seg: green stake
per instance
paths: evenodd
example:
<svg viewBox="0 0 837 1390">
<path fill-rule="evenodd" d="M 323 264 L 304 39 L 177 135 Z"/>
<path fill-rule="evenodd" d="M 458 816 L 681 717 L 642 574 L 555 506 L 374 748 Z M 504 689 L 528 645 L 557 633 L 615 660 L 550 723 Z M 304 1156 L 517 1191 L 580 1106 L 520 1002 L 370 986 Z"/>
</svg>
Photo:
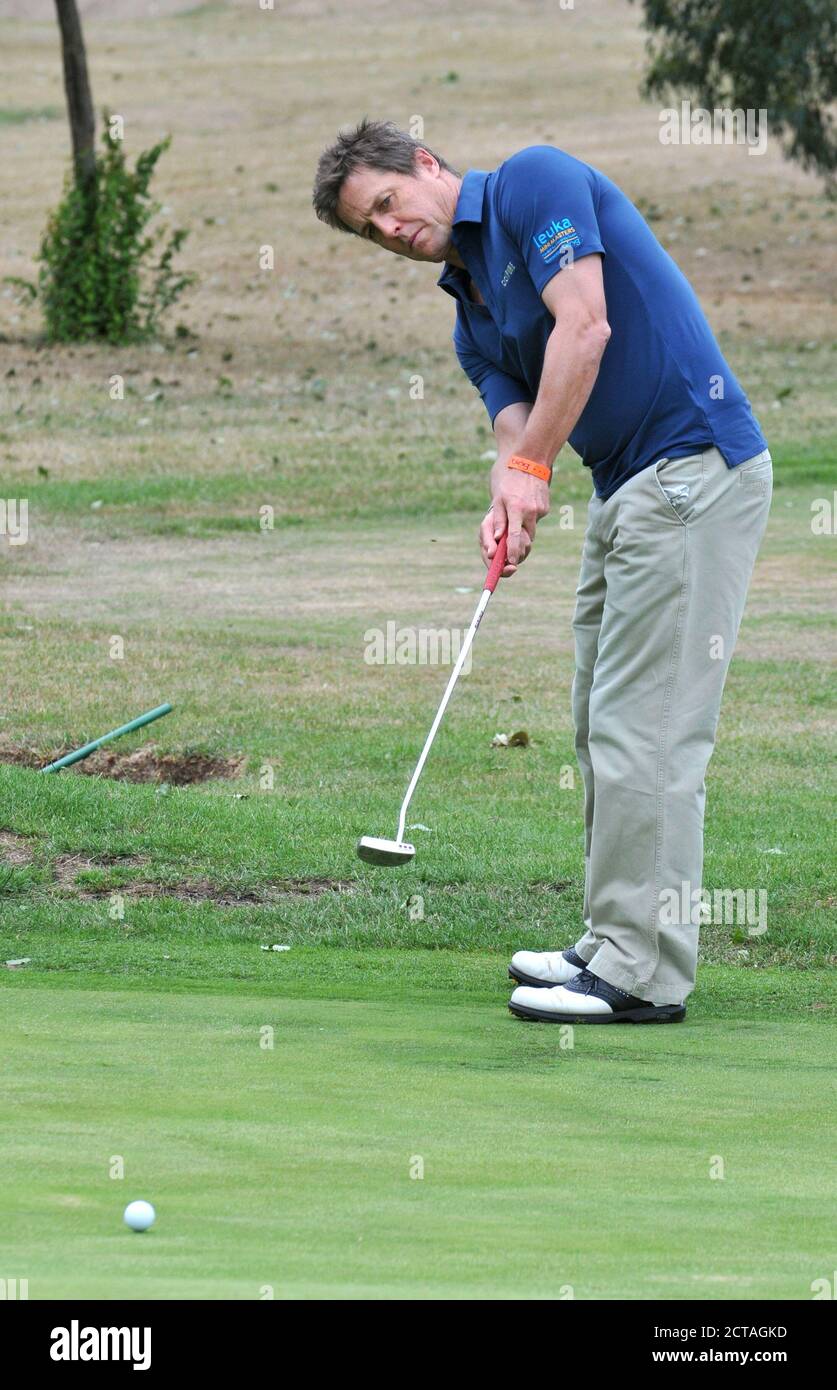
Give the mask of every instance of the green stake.
<svg viewBox="0 0 837 1390">
<path fill-rule="evenodd" d="M 53 772 L 82 760 L 103 745 L 148 724 L 170 712 L 173 707 L 170 703 L 165 703 L 140 716 L 132 721 L 106 734 L 40 769 L 41 772 Z"/>
</svg>

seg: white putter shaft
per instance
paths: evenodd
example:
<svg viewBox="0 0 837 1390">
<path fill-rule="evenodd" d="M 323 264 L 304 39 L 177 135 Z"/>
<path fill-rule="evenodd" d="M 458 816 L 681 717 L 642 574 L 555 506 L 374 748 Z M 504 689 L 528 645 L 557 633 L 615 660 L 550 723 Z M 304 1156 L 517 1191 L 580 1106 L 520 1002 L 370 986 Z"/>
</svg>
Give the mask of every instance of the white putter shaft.
<svg viewBox="0 0 837 1390">
<path fill-rule="evenodd" d="M 506 561 L 507 539 L 505 533 L 501 538 L 486 579 L 486 582 L 469 629 L 457 659 L 437 713 L 425 743 L 401 806 L 396 838 L 392 840 L 367 836 L 361 837 L 357 845 L 358 856 L 367 862 L 381 866 L 391 866 L 407 862 L 415 856 L 415 846 L 403 840 L 407 810 L 444 713 L 484 613 Z"/>
</svg>

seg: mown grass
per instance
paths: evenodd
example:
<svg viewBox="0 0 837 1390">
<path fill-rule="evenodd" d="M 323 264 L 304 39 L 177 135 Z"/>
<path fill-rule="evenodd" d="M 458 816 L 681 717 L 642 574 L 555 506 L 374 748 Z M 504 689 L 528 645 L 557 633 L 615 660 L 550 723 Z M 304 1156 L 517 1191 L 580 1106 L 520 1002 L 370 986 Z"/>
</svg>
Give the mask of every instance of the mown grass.
<svg viewBox="0 0 837 1390">
<path fill-rule="evenodd" d="M 142 978 L 14 976 L 5 990 L 1 1029 L 8 1126 L 0 1207 L 6 1266 L 29 1280 L 29 1298 L 626 1299 L 809 1299 L 814 1281 L 828 1276 L 832 1251 L 825 1211 L 834 1195 L 833 1179 L 810 1135 L 819 1129 L 830 1085 L 835 1025 L 818 1012 L 822 983 L 816 972 L 766 971 L 762 977 L 707 967 L 708 989 L 685 1024 L 663 1030 L 578 1029 L 558 1047 L 557 1030 L 518 1024 L 503 1009 L 505 990 L 493 957 L 399 950 L 356 953 L 307 948 L 269 957 L 260 982 L 155 983 Z M 158 1222 L 141 1238 L 121 1226 L 123 1205 L 137 1195 L 154 1200 Z"/>
</svg>

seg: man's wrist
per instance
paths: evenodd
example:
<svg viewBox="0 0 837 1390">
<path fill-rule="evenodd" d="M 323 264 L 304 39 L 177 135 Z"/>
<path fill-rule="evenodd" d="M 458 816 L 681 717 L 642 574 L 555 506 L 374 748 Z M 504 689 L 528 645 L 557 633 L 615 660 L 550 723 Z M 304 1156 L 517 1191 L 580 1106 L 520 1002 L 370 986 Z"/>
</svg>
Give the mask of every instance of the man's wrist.
<svg viewBox="0 0 837 1390">
<path fill-rule="evenodd" d="M 547 483 L 551 482 L 552 474 L 552 465 L 540 460 L 533 459 L 522 453 L 516 453 L 511 455 L 507 461 L 507 467 L 537 478 Z"/>
</svg>

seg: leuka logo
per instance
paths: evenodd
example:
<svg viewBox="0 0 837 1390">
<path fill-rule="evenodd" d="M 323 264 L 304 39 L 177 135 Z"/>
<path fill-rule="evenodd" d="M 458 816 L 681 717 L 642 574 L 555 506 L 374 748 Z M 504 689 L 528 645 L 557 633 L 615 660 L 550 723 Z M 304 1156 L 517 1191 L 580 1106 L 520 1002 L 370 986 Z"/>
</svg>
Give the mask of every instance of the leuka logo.
<svg viewBox="0 0 837 1390">
<path fill-rule="evenodd" d="M 549 261 L 563 249 L 568 246 L 576 248 L 583 244 L 570 219 L 555 219 L 543 230 L 531 237 L 540 254 L 544 263 Z"/>
</svg>

